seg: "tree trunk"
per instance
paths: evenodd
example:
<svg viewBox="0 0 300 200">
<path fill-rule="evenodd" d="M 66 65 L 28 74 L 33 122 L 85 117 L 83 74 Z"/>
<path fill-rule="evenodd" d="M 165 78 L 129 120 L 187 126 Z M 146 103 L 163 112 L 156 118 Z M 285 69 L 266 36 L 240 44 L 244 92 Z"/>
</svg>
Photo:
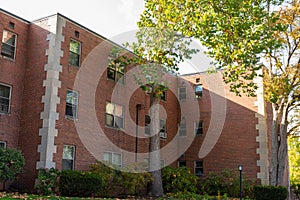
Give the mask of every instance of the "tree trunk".
<svg viewBox="0 0 300 200">
<path fill-rule="evenodd" d="M 153 182 L 150 184 L 149 188 L 149 192 L 148 194 L 152 196 L 163 196 L 162 178 L 161 176 L 160 155 L 160 128 L 159 107 L 159 102 L 160 98 L 159 97 L 155 97 L 155 95 L 151 95 L 150 100 L 150 114 L 151 118 L 150 131 L 151 135 L 150 139 L 149 154 L 149 169 L 151 173 L 153 178 Z"/>
<path fill-rule="evenodd" d="M 273 109 L 273 113 L 272 134 L 271 162 L 270 177 L 270 184 L 276 186 L 280 185 L 283 186 L 288 186 L 288 154 L 287 133 L 287 127 L 288 123 L 287 118 L 287 109 L 286 107 L 282 105 L 281 109 L 276 109 L 276 105 L 272 105 Z"/>
</svg>

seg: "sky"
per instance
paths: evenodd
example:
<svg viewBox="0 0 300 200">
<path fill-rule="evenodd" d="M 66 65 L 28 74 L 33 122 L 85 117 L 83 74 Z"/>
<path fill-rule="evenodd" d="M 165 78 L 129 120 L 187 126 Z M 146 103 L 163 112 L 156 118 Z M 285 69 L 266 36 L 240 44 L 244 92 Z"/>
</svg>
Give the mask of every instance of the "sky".
<svg viewBox="0 0 300 200">
<path fill-rule="evenodd" d="M 0 0 L 0 8 L 1 8 L 22 18 L 31 21 L 54 14 L 59 13 L 73 20 L 110 40 L 121 44 L 127 41 L 137 29 L 137 24 L 140 15 L 143 11 L 144 7 L 144 0 L 84 0 L 86 1 L 63 0 Z M 184 71 L 180 70 L 180 74 L 193 73 L 200 71 L 205 71 L 211 61 L 208 57 L 203 54 L 203 49 L 200 49 L 199 55 L 192 57 L 194 59 L 185 63 Z"/>
</svg>

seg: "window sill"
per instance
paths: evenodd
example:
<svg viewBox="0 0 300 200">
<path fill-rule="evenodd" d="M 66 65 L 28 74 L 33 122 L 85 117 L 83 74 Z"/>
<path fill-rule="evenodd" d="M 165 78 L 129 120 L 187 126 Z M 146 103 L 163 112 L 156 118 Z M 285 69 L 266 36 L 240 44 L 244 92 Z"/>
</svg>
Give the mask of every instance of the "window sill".
<svg viewBox="0 0 300 200">
<path fill-rule="evenodd" d="M 74 121 L 78 120 L 77 119 L 76 117 L 68 116 L 66 114 L 65 119 L 66 119 Z"/>
<path fill-rule="evenodd" d="M 111 126 L 105 124 L 105 127 L 108 128 L 116 130 L 122 131 L 126 130 L 124 128 L 120 128 Z"/>
<path fill-rule="evenodd" d="M 9 57 L 2 55 L 1 56 L 2 58 L 11 62 L 15 63 L 16 61 L 16 59 L 13 59 Z"/>
</svg>

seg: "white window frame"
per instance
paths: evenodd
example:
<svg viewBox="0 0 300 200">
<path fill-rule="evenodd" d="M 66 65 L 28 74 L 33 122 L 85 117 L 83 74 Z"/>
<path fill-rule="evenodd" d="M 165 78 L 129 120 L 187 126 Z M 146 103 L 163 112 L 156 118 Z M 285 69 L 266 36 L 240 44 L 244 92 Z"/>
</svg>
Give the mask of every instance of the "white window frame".
<svg viewBox="0 0 300 200">
<path fill-rule="evenodd" d="M 71 38 L 70 41 L 69 54 L 69 58 L 68 63 L 73 66 L 80 67 L 81 59 L 81 55 L 82 43 L 76 40 Z M 71 53 L 75 54 L 79 57 L 78 60 L 78 66 L 76 63 L 75 65 L 72 63 L 70 63 L 70 55 Z M 79 52 L 80 53 L 75 52 L 71 50 L 71 43 L 72 41 L 79 44 L 80 45 Z"/>
<path fill-rule="evenodd" d="M 12 90 L 12 86 L 6 84 L 0 83 L 1 86 L 8 87 L 9 89 L 9 98 L 1 96 L 0 97 L 1 99 L 5 99 L 7 100 L 8 98 L 8 103 L 7 107 L 8 105 L 8 110 L 6 111 L 2 110 L 2 105 L 0 105 L 0 113 L 9 114 L 11 110 L 10 111 L 11 105 L 11 98 Z"/>
<path fill-rule="evenodd" d="M 77 119 L 78 115 L 78 107 L 79 97 L 79 93 L 77 91 L 73 90 L 67 89 L 66 95 L 66 106 L 65 110 L 66 108 L 65 116 L 68 118 L 73 119 Z M 71 103 L 67 101 L 68 99 L 68 93 L 72 93 L 77 95 L 77 98 L 75 98 L 75 102 L 73 102 Z M 72 107 L 72 114 L 73 114 L 72 116 L 68 114 L 67 113 L 67 109 L 68 105 L 70 107 Z M 75 110 L 75 114 L 74 116 L 74 112 Z"/>
<path fill-rule="evenodd" d="M 7 30 L 3 30 L 2 42 L 1 47 L 1 55 L 6 58 L 13 59 L 11 60 L 15 60 L 16 55 L 17 41 L 17 34 L 13 32 Z M 4 32 L 11 33 L 15 36 L 15 42 L 14 40 L 15 45 L 14 46 L 9 44 L 5 42 L 4 41 Z M 9 56 L 4 55 L 2 54 L 3 50 L 3 44 L 7 45 L 13 48 L 14 48 L 13 57 L 13 58 Z"/>
<path fill-rule="evenodd" d="M 110 102 L 106 102 L 105 113 L 105 125 L 109 127 L 121 129 L 124 129 L 124 107 L 125 106 L 114 103 Z M 122 107 L 122 114 L 121 116 L 117 116 L 116 113 L 115 107 L 118 106 Z M 108 113 L 107 109 L 107 105 L 110 104 L 113 106 L 113 110 L 112 113 Z M 107 116 L 111 116 L 113 119 L 113 124 L 111 125 L 107 123 Z M 116 118 L 118 118 L 122 119 L 122 126 L 118 126 L 118 124 L 116 122 Z"/>
<path fill-rule="evenodd" d="M 0 147 L 2 144 L 4 149 L 5 148 L 7 147 L 7 142 L 3 141 L 0 141 Z"/>
<path fill-rule="evenodd" d="M 123 163 L 122 153 L 111 152 L 109 151 L 105 151 L 103 154 L 103 161 L 107 162 L 107 163 L 112 165 L 115 166 L 122 167 Z M 120 156 L 120 163 L 114 163 L 114 156 Z M 110 160 L 106 160 L 105 158 L 105 154 L 109 154 L 110 158 L 111 156 L 111 162 Z"/>
<path fill-rule="evenodd" d="M 62 162 L 65 160 L 72 160 L 72 169 L 70 170 L 74 170 L 75 168 L 75 159 L 76 149 L 75 145 L 65 145 L 64 143 L 63 147 L 62 158 Z M 72 158 L 71 159 L 67 158 L 64 158 L 64 148 L 66 147 L 72 147 L 73 151 Z"/>
</svg>

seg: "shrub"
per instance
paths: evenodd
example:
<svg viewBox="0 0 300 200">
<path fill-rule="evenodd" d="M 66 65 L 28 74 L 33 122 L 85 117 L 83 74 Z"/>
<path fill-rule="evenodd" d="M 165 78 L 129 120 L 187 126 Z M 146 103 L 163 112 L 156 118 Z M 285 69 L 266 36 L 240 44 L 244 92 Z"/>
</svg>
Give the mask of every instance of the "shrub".
<svg viewBox="0 0 300 200">
<path fill-rule="evenodd" d="M 197 190 L 197 186 L 196 188 L 198 177 L 190 173 L 188 169 L 184 167 L 177 168 L 173 168 L 169 166 L 168 166 L 162 169 L 162 178 L 164 190 L 165 192 L 174 194 L 183 192 L 184 193 L 195 193 Z"/>
<path fill-rule="evenodd" d="M 50 170 L 46 169 L 40 169 L 39 172 L 38 177 L 38 181 L 35 187 L 37 190 L 38 194 L 46 195 L 50 195 L 57 194 L 58 196 L 59 190 L 59 185 L 60 173 L 57 169 L 51 168 Z"/>
<path fill-rule="evenodd" d="M 285 200 L 287 196 L 287 188 L 282 186 L 266 186 L 260 185 L 254 187 L 254 195 L 256 200 L 271 200 L 269 199 L 276 200 Z"/>
<path fill-rule="evenodd" d="M 101 190 L 102 182 L 102 177 L 97 174 L 92 173 L 90 172 L 82 171 L 64 170 L 66 171 L 62 171 L 59 184 L 61 195 L 66 196 L 74 196 L 83 197 L 94 196 L 98 194 Z"/>
<path fill-rule="evenodd" d="M 222 195 L 226 194 L 231 197 L 239 197 L 240 195 L 240 179 L 238 171 L 231 170 L 227 169 L 224 169 L 220 174 L 214 173 L 209 173 L 209 174 L 205 179 L 200 182 L 200 193 L 205 194 L 217 196 L 219 192 Z M 243 196 L 253 197 L 253 185 L 254 187 L 256 181 L 243 178 Z"/>
<path fill-rule="evenodd" d="M 90 165 L 91 170 L 90 171 L 99 175 L 103 178 L 103 186 L 101 191 L 100 196 L 110 197 L 124 195 L 141 195 L 142 191 L 146 191 L 147 184 L 152 181 L 152 177 L 150 173 L 146 172 L 140 173 L 133 173 L 138 166 L 136 164 L 129 166 L 124 167 L 117 170 L 111 167 L 100 162 Z M 132 173 L 129 172 L 132 171 Z"/>
<path fill-rule="evenodd" d="M 300 198 L 300 183 L 298 184 L 293 184 L 292 186 L 293 192 L 299 200 Z"/>
<path fill-rule="evenodd" d="M 5 184 L 7 180 L 12 180 L 14 179 L 16 174 L 20 172 L 25 164 L 25 160 L 21 152 L 15 149 L 7 148 L 8 149 L 2 148 L 0 146 L 0 181 L 3 182 L 3 191 L 5 188 Z"/>
</svg>

